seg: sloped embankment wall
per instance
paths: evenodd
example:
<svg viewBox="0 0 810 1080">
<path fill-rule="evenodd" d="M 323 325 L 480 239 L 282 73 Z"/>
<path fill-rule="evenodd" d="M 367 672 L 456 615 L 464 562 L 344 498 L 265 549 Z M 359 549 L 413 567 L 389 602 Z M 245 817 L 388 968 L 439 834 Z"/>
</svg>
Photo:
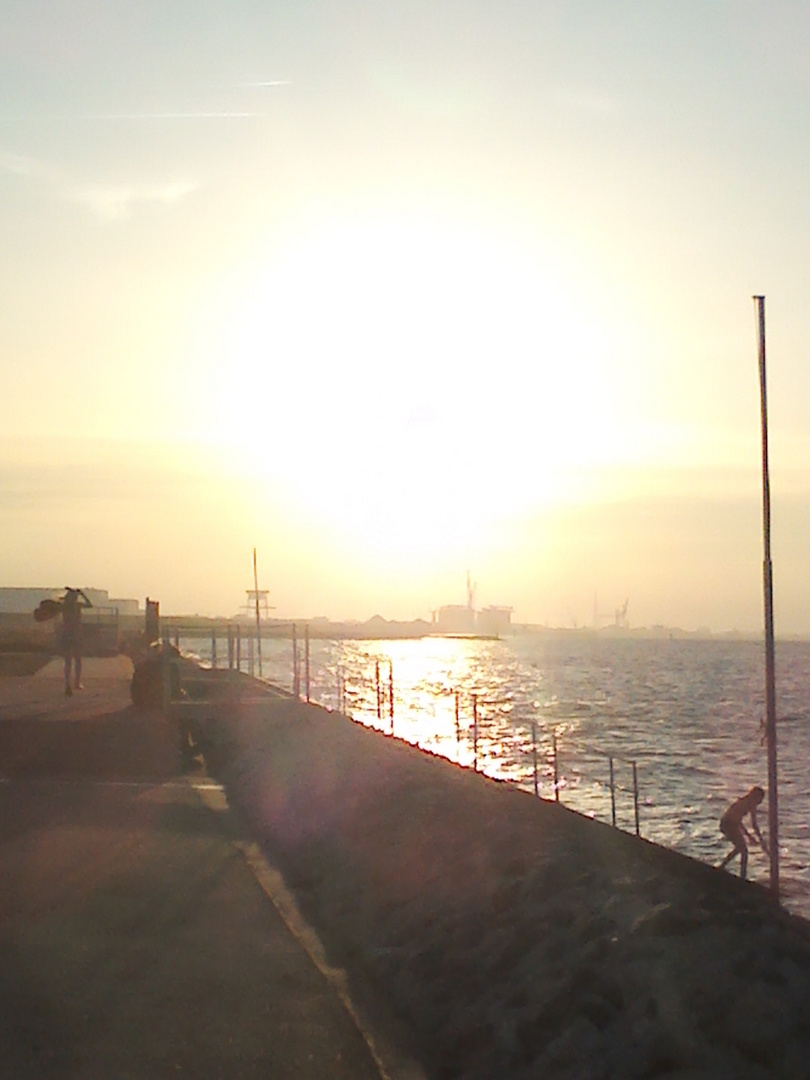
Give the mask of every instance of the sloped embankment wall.
<svg viewBox="0 0 810 1080">
<path fill-rule="evenodd" d="M 810 946 L 805 923 L 775 910 L 762 889 L 461 768 L 316 707 L 281 702 L 248 711 L 232 705 L 208 732 L 209 749 L 219 746 L 219 770 L 232 801 L 282 868 L 301 905 L 341 964 L 372 978 L 396 1009 L 422 1034 L 425 1066 L 434 1077 L 579 1077 L 810 1077 Z"/>
</svg>

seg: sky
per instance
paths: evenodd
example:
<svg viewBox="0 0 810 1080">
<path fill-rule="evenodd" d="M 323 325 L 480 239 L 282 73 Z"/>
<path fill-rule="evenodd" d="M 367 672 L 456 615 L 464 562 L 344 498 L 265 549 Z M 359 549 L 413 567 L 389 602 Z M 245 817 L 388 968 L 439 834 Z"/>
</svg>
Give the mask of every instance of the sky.
<svg viewBox="0 0 810 1080">
<path fill-rule="evenodd" d="M 468 569 L 480 604 L 512 605 L 516 622 L 604 626 L 627 599 L 630 624 L 754 631 L 763 623 L 760 406 L 754 295 L 765 295 L 776 634 L 810 632 L 810 434 L 809 295 L 810 9 L 805 3 L 750 0 L 458 0 L 375 3 L 370 0 L 29 0 L 0 0 L 0 372 L 0 584 L 106 587 L 113 596 L 158 597 L 165 612 L 233 615 L 245 601 L 257 548 L 260 580 L 278 617 L 427 618 L 439 605 L 464 602 Z"/>
</svg>

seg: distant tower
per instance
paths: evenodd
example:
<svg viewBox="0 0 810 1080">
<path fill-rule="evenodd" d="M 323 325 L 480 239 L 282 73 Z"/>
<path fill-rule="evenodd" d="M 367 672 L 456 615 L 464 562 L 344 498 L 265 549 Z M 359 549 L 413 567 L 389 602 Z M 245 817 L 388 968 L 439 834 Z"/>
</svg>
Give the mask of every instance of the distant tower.
<svg viewBox="0 0 810 1080">
<path fill-rule="evenodd" d="M 269 611 L 273 609 L 269 603 L 269 590 L 257 590 L 246 590 L 247 601 L 244 607 L 246 615 L 254 615 L 258 606 L 262 619 L 269 619 Z"/>
</svg>

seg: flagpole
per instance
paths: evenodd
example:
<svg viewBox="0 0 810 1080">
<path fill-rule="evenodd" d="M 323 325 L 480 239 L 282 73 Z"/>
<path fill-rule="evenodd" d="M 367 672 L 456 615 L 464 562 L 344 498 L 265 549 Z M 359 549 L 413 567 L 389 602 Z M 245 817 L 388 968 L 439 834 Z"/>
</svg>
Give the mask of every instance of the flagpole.
<svg viewBox="0 0 810 1080">
<path fill-rule="evenodd" d="M 758 323 L 762 448 L 763 530 L 764 557 L 763 563 L 765 658 L 766 723 L 770 876 L 770 888 L 774 899 L 779 900 L 779 830 L 778 807 L 775 660 L 773 602 L 773 583 L 771 553 L 771 525 L 766 374 L 765 317 L 765 296 L 754 296 Z"/>
</svg>

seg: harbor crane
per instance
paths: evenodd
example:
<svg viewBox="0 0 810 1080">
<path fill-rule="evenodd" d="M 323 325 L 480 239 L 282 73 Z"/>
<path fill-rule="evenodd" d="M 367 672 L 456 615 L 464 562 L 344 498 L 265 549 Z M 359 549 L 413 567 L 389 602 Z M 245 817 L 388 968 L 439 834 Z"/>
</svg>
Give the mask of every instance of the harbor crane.
<svg viewBox="0 0 810 1080">
<path fill-rule="evenodd" d="M 618 628 L 626 629 L 629 628 L 629 621 L 627 617 L 627 614 L 629 602 L 629 596 L 625 601 L 622 607 L 615 610 L 615 620 L 614 625 Z"/>
<path fill-rule="evenodd" d="M 599 629 L 601 623 L 608 622 L 612 619 L 612 627 L 619 629 L 629 629 L 629 621 L 627 615 L 629 603 L 629 597 L 625 599 L 624 604 L 620 607 L 616 607 L 612 613 L 600 612 L 598 604 L 598 598 L 596 594 L 594 596 L 594 610 L 593 621 L 594 629 Z"/>
</svg>

